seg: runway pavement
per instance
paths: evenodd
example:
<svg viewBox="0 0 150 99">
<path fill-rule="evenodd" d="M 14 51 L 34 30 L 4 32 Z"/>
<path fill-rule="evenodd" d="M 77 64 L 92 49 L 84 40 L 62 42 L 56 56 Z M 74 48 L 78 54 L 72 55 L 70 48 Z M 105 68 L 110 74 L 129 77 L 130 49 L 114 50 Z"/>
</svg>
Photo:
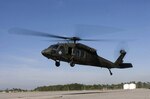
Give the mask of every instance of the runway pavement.
<svg viewBox="0 0 150 99">
<path fill-rule="evenodd" d="M 47 92 L 26 92 L 10 93 L 0 93 L 0 99 L 150 99 L 150 89 L 136 89 L 134 90 L 108 90 L 100 91 L 102 90 L 86 91 L 63 91 Z"/>
</svg>

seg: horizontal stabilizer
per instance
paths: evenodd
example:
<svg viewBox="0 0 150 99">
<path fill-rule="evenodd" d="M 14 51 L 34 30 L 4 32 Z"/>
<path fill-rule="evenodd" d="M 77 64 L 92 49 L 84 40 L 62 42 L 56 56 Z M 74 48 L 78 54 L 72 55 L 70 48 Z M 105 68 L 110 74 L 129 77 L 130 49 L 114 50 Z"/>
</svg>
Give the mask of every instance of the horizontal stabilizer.
<svg viewBox="0 0 150 99">
<path fill-rule="evenodd" d="M 119 67 L 117 67 L 123 69 L 126 68 L 132 68 L 133 67 L 131 63 L 123 63 L 119 64 Z"/>
</svg>

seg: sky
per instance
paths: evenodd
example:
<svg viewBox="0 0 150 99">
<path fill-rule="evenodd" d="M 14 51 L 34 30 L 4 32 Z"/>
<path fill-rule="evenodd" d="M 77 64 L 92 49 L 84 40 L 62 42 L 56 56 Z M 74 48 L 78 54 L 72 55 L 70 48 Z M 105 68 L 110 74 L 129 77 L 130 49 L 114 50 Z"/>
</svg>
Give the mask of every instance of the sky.
<svg viewBox="0 0 150 99">
<path fill-rule="evenodd" d="M 89 84 L 112 84 L 124 82 L 137 81 L 150 81 L 150 44 L 149 46 L 150 38 L 149 40 L 150 34 L 150 1 L 148 0 L 0 0 L 0 89 L 13 88 L 33 89 L 39 86 L 49 85 L 64 84 L 76 83 Z M 41 51 L 51 45 L 58 42 L 49 42 L 48 38 L 13 35 L 8 32 L 11 29 L 15 27 L 38 31 L 64 36 L 72 36 L 77 34 L 84 38 L 107 39 L 126 39 L 127 54 L 123 62 L 130 62 L 133 64 L 133 68 L 127 69 L 112 69 L 113 75 L 114 76 L 110 76 L 108 70 L 104 68 L 93 67 L 80 65 L 76 65 L 72 68 L 68 63 L 62 62 L 59 68 L 55 66 L 55 62 L 46 58 L 42 56 Z M 118 56 L 113 53 L 119 52 L 119 45 L 124 46 L 118 42 L 80 42 L 96 49 L 98 54 L 103 57 L 112 61 L 115 61 Z M 90 28 L 90 26 L 102 27 L 105 26 L 114 28 L 108 28 L 108 30 L 101 30 L 101 28 L 93 30 L 97 28 Z M 82 26 L 86 26 L 86 28 L 81 27 L 84 33 L 82 34 L 78 26 Z M 109 31 L 113 31 L 113 29 L 117 30 L 116 33 L 106 33 Z"/>
</svg>

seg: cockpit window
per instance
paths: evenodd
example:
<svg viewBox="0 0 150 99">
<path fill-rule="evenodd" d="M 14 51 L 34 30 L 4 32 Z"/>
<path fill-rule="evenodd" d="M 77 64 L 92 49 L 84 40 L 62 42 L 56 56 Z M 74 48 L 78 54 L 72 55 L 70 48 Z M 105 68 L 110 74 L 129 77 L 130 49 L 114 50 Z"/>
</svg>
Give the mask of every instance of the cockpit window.
<svg viewBox="0 0 150 99">
<path fill-rule="evenodd" d="M 57 49 L 59 45 L 51 45 L 50 48 Z"/>
</svg>

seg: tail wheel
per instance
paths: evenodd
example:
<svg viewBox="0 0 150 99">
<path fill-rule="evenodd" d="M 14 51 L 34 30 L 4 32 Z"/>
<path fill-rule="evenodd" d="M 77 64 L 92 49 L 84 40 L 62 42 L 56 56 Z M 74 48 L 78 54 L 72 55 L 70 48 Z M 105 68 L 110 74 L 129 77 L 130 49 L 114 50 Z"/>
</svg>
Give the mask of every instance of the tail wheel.
<svg viewBox="0 0 150 99">
<path fill-rule="evenodd" d="M 59 67 L 60 65 L 60 61 L 56 61 L 55 63 L 56 67 Z"/>
</svg>

